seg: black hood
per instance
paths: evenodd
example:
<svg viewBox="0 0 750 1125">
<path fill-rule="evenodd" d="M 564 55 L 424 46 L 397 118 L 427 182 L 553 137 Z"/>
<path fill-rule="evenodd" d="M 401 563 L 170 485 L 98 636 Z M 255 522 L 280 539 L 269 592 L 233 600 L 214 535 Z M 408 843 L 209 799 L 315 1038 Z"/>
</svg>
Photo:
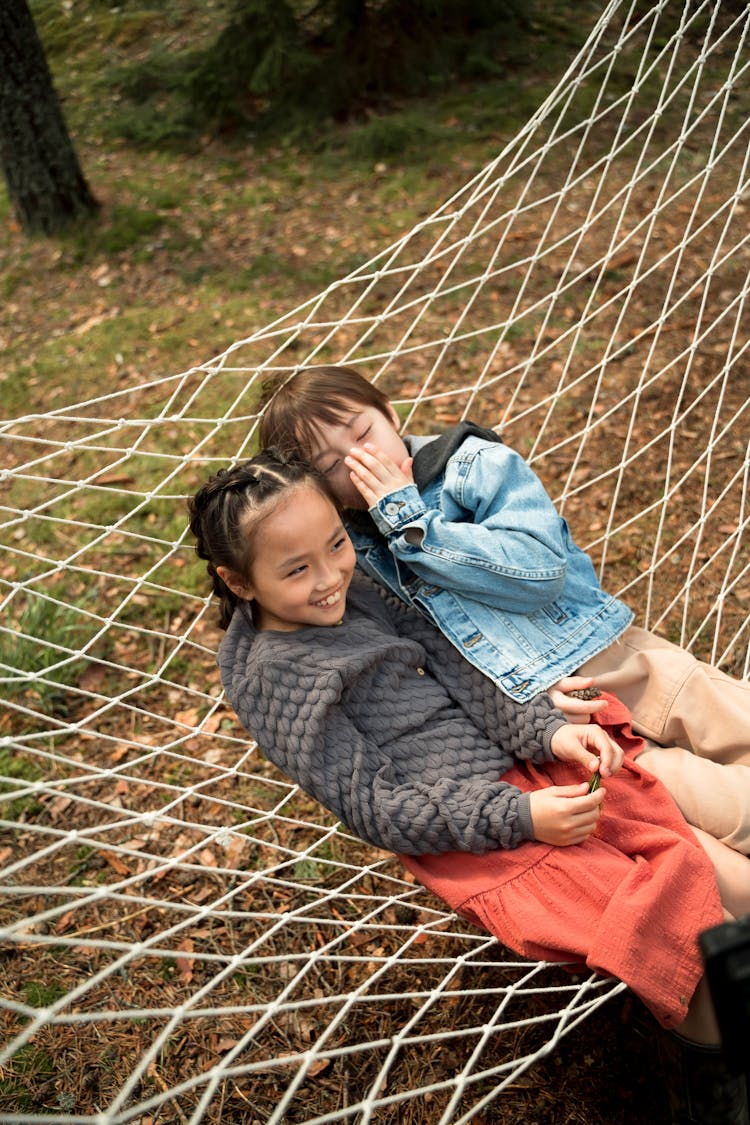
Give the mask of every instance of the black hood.
<svg viewBox="0 0 750 1125">
<path fill-rule="evenodd" d="M 444 472 L 447 462 L 469 436 L 475 436 L 488 441 L 501 442 L 500 436 L 492 430 L 486 429 L 470 421 L 463 421 L 447 429 L 440 435 L 419 448 L 414 457 L 412 470 L 416 486 L 420 491 L 438 476 Z"/>
</svg>

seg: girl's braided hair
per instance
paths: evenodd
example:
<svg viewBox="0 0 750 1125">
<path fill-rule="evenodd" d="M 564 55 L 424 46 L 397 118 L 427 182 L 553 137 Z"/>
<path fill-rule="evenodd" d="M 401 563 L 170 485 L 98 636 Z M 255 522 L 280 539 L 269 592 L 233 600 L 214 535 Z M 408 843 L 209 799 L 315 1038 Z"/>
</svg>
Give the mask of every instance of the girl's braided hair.
<svg viewBox="0 0 750 1125">
<path fill-rule="evenodd" d="M 217 567 L 224 566 L 243 577 L 248 577 L 252 556 L 253 537 L 251 529 L 253 515 L 262 516 L 268 514 L 268 504 L 290 489 L 307 484 L 316 488 L 338 508 L 337 503 L 325 479 L 313 466 L 297 457 L 284 455 L 274 450 L 266 450 L 247 461 L 220 471 L 205 483 L 188 502 L 191 531 L 196 541 L 196 552 L 200 558 L 207 560 L 207 571 L 212 582 L 213 591 L 220 602 L 220 626 L 226 629 L 241 598 L 230 589 L 217 572 Z"/>
</svg>

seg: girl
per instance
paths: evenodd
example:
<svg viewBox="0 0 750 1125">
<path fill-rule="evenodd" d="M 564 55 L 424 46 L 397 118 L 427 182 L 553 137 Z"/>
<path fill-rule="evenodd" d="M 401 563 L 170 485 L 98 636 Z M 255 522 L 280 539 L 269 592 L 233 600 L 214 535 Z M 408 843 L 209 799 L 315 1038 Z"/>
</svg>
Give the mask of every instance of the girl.
<svg viewBox="0 0 750 1125">
<path fill-rule="evenodd" d="M 524 703 L 511 700 L 463 658 L 431 624 L 355 571 L 355 554 L 325 480 L 305 463 L 268 452 L 211 479 L 191 500 L 191 527 L 221 603 L 221 625 L 227 630 L 217 654 L 224 688 L 239 717 L 272 761 L 365 841 L 401 854 L 406 864 L 450 905 L 524 955 L 581 964 L 623 980 L 642 998 L 664 1028 L 680 1028 L 680 1071 L 690 1083 L 672 1093 L 675 1115 L 690 1101 L 694 1122 L 749 1125 L 745 1081 L 725 1073 L 697 944 L 698 932 L 750 909 L 750 861 L 713 840 L 700 845 L 659 782 L 636 765 L 599 725 L 570 725 L 544 693 Z M 590 793 L 587 777 L 597 770 L 606 783 Z"/>
</svg>

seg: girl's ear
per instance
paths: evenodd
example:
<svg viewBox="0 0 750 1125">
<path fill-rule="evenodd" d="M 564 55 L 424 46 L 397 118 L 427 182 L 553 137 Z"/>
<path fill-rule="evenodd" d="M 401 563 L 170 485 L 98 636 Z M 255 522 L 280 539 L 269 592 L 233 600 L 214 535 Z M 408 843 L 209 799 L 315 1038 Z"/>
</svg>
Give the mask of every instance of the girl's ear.
<svg viewBox="0 0 750 1125">
<path fill-rule="evenodd" d="M 228 588 L 238 597 L 244 600 L 249 601 L 253 600 L 253 592 L 251 587 L 248 582 L 237 573 L 230 568 L 225 566 L 218 566 L 215 571 Z"/>
<path fill-rule="evenodd" d="M 393 406 L 389 403 L 387 408 L 389 418 L 398 433 L 401 428 L 401 420 L 398 415 Z"/>
</svg>

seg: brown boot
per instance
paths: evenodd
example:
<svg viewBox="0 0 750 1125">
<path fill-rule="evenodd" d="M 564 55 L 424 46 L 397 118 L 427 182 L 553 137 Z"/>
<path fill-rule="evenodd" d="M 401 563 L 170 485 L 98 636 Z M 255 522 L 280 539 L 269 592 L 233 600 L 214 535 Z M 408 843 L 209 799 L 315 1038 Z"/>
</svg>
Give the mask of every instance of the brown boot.
<svg viewBox="0 0 750 1125">
<path fill-rule="evenodd" d="M 659 1056 L 671 1108 L 673 1125 L 750 1125 L 750 1117 L 745 1076 L 731 1074 L 728 1070 L 719 1047 L 700 1044 L 684 1038 L 675 1032 L 662 1032 L 659 1038 Z"/>
</svg>

